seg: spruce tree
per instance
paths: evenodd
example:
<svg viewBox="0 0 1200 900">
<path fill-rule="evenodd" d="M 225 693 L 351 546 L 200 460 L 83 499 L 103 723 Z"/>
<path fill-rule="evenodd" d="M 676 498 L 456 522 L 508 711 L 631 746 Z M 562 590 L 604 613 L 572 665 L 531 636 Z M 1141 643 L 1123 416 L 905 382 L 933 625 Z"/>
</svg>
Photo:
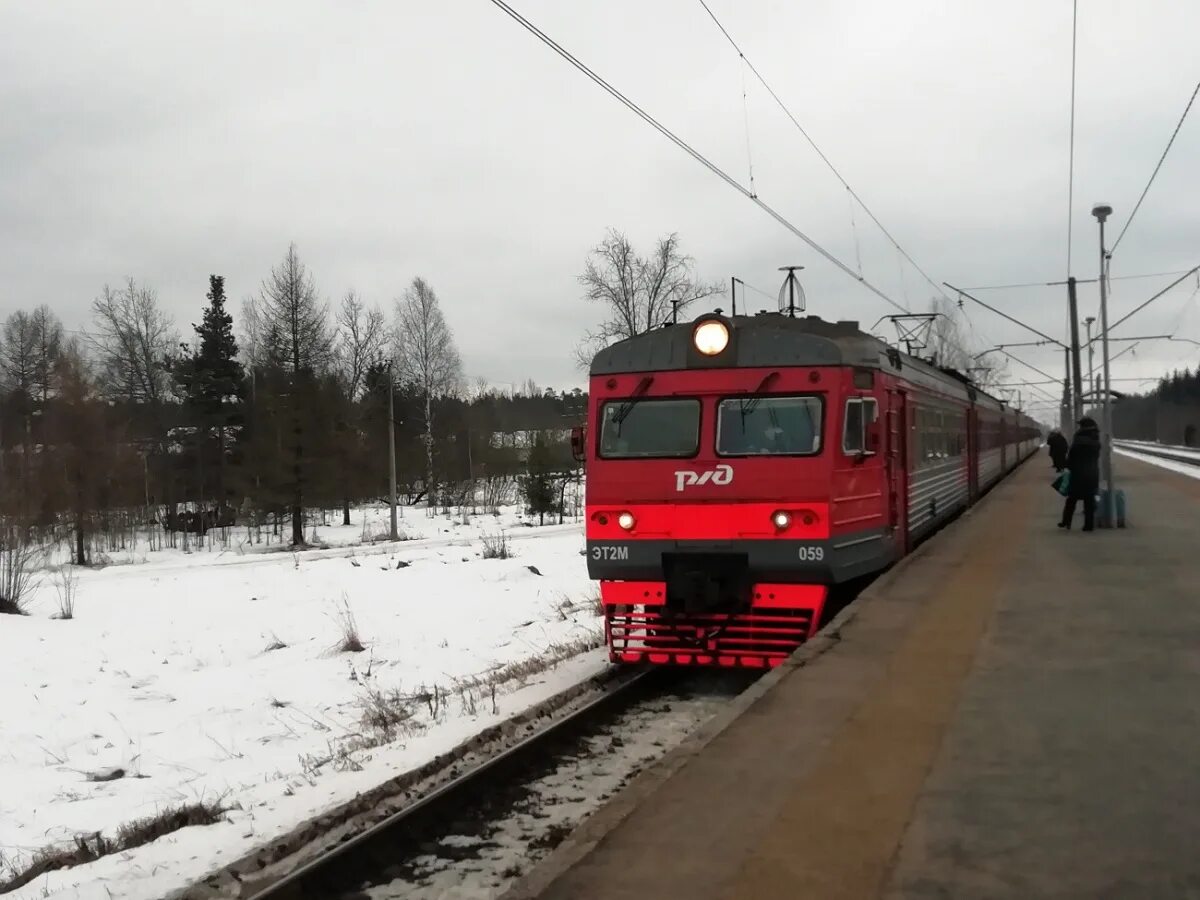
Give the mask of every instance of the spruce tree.
<svg viewBox="0 0 1200 900">
<path fill-rule="evenodd" d="M 529 511 L 539 515 L 539 523 L 544 524 L 545 513 L 554 511 L 556 497 L 553 453 L 545 437 L 540 431 L 536 436 L 528 457 L 527 472 L 523 480 L 523 487 Z"/>
<path fill-rule="evenodd" d="M 209 301 L 199 324 L 192 324 L 198 341 L 194 349 L 184 345 L 184 357 L 175 368 L 176 386 L 184 400 L 189 419 L 196 428 L 196 444 L 198 479 L 198 498 L 203 496 L 204 445 L 215 437 L 215 453 L 217 465 L 215 493 L 219 505 L 227 501 L 225 472 L 227 431 L 241 422 L 240 404 L 244 378 L 243 368 L 237 357 L 238 348 L 232 325 L 232 317 L 225 307 L 226 300 L 223 276 L 210 275 L 210 289 L 206 296 Z"/>
</svg>

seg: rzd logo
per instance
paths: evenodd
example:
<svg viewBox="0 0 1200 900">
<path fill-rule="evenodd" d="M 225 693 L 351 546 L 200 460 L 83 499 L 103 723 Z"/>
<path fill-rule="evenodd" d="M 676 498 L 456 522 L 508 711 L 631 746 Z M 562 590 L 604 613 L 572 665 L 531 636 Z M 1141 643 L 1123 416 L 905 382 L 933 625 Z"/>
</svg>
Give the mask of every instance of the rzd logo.
<svg viewBox="0 0 1200 900">
<path fill-rule="evenodd" d="M 675 472 L 677 492 L 682 492 L 686 487 L 706 484 L 710 483 L 719 486 L 727 485 L 732 482 L 734 473 L 732 467 L 727 464 L 717 465 L 714 469 L 701 472 L 679 471 Z"/>
</svg>

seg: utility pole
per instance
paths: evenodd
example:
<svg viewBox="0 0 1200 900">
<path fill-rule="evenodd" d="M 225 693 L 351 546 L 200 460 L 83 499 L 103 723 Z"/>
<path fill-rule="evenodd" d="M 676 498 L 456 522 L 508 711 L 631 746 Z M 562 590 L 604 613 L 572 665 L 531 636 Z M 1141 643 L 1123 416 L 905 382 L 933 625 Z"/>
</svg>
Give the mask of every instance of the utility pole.
<svg viewBox="0 0 1200 900">
<path fill-rule="evenodd" d="M 1105 249 L 1104 230 L 1105 221 L 1112 212 L 1110 205 L 1096 204 L 1092 211 L 1099 224 L 1100 250 L 1100 318 L 1103 372 L 1103 438 L 1101 450 L 1102 462 L 1102 476 L 1106 484 L 1106 491 L 1104 495 L 1104 515 L 1109 527 L 1115 527 L 1115 485 L 1112 458 L 1113 425 L 1107 305 L 1107 254 Z"/>
<path fill-rule="evenodd" d="M 1065 436 L 1070 437 L 1072 433 L 1072 398 L 1071 373 L 1071 355 L 1069 349 L 1064 348 L 1064 361 L 1065 365 L 1064 374 L 1062 399 L 1060 411 L 1060 429 Z"/>
<path fill-rule="evenodd" d="M 1082 380 L 1079 337 L 1076 280 L 1072 275 L 1068 280 L 1068 293 L 1071 329 L 1070 338 L 1071 342 L 1070 355 L 1073 380 L 1073 421 L 1077 422 L 1083 415 L 1082 406 Z"/>
<path fill-rule="evenodd" d="M 388 407 L 389 482 L 390 528 L 390 541 L 398 541 L 396 468 L 395 443 L 394 390 L 393 364 L 389 361 L 388 370 L 389 386 Z"/>
<path fill-rule="evenodd" d="M 735 286 L 738 282 L 743 284 L 743 300 L 744 298 L 744 282 L 735 276 L 731 276 L 731 316 L 736 316 L 736 295 Z"/>
<path fill-rule="evenodd" d="M 1084 322 L 1087 331 L 1088 339 L 1088 348 L 1089 360 L 1088 379 L 1090 383 L 1089 388 L 1094 404 L 1096 390 L 1095 377 L 1094 354 L 1094 345 L 1092 342 L 1091 332 L 1092 326 L 1096 321 L 1095 317 L 1087 317 Z"/>
</svg>

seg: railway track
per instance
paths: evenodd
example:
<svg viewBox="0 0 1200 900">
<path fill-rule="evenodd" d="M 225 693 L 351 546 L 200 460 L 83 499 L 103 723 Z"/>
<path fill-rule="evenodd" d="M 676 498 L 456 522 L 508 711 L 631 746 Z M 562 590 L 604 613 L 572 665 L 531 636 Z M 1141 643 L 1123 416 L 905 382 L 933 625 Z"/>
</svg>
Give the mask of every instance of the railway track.
<svg viewBox="0 0 1200 900">
<path fill-rule="evenodd" d="M 649 763 L 665 754 L 755 680 L 756 673 L 737 671 L 683 671 L 651 669 L 612 684 L 591 701 L 448 782 L 364 832 L 327 851 L 277 881 L 247 895 L 258 900 L 348 900 L 497 895 Z"/>
<path fill-rule="evenodd" d="M 1117 440 L 1113 442 L 1115 448 L 1129 451 L 1194 466 L 1200 466 L 1200 451 L 1189 448 Z"/>
</svg>

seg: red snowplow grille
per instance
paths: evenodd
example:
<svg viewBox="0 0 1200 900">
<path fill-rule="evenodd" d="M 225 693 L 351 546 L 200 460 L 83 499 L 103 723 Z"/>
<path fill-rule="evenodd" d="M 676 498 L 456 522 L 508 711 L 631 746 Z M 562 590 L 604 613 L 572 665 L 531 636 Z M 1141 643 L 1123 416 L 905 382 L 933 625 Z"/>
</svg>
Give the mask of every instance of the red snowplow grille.
<svg viewBox="0 0 1200 900">
<path fill-rule="evenodd" d="M 754 605 L 745 614 L 668 615 L 661 604 L 632 605 L 610 602 L 625 595 L 656 596 L 649 584 L 603 582 L 602 587 L 605 603 L 606 637 L 612 659 L 619 662 L 762 668 L 777 665 L 812 635 L 818 625 L 826 588 L 812 585 L 756 585 Z"/>
</svg>

